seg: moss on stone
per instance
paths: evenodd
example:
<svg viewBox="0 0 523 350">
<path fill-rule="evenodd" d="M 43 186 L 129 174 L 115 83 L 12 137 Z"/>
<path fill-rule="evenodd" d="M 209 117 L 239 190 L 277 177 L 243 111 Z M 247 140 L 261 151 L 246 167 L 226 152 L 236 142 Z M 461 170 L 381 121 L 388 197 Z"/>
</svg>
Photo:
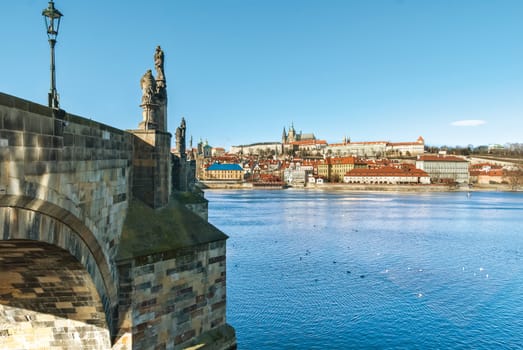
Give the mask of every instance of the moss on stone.
<svg viewBox="0 0 523 350">
<path fill-rule="evenodd" d="M 166 207 L 159 209 L 154 209 L 134 198 L 130 203 L 124 224 L 117 259 L 119 261 L 133 258 L 178 250 L 208 243 L 228 239 L 227 235 L 186 208 L 176 200 L 171 200 Z"/>
<path fill-rule="evenodd" d="M 173 198 L 177 201 L 182 204 L 202 204 L 207 202 L 207 200 L 201 195 L 197 193 L 191 192 L 176 192 L 173 194 Z"/>
<path fill-rule="evenodd" d="M 201 335 L 193 340 L 191 345 L 185 348 L 188 350 L 224 350 L 222 349 L 232 350 L 237 348 L 236 339 L 235 329 L 228 324 L 223 324 L 223 325 L 205 332 Z"/>
</svg>

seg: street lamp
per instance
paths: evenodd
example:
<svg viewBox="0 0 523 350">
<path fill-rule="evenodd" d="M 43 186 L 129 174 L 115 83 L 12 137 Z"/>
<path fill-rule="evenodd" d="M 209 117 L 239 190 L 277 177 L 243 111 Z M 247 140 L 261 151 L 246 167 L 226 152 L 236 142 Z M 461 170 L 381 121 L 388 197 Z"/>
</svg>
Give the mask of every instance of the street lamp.
<svg viewBox="0 0 523 350">
<path fill-rule="evenodd" d="M 56 89 L 55 66 L 55 58 L 54 49 L 56 42 L 56 38 L 58 35 L 61 17 L 63 16 L 61 12 L 54 7 L 54 2 L 51 0 L 48 5 L 48 7 L 41 12 L 44 17 L 47 33 L 51 51 L 51 84 L 50 91 L 48 95 L 48 106 L 54 109 L 59 109 L 59 101 L 58 94 Z"/>
</svg>

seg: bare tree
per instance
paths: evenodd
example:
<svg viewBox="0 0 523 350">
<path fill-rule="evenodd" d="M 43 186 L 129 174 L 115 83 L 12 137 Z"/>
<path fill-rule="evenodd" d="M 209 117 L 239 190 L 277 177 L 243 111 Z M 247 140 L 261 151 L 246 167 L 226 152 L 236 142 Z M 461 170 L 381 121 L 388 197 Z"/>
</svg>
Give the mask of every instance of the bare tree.
<svg viewBox="0 0 523 350">
<path fill-rule="evenodd" d="M 513 191 L 517 191 L 519 188 L 523 183 L 523 169 L 521 166 L 517 166 L 516 168 L 508 170 L 504 170 L 503 173 L 503 177 L 508 183 L 510 187 Z"/>
</svg>

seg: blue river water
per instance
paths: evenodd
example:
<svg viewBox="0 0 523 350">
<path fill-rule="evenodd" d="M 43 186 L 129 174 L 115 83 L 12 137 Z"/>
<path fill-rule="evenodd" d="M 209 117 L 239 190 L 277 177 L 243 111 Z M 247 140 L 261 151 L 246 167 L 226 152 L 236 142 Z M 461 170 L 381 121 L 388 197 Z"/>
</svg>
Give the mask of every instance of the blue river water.
<svg viewBox="0 0 523 350">
<path fill-rule="evenodd" d="M 227 245 L 227 321 L 237 329 L 238 349 L 523 349 L 523 193 L 475 192 L 469 197 L 464 193 L 377 193 L 332 191 L 288 190 L 209 190 L 204 194 L 209 201 L 209 221 L 230 236 Z"/>
</svg>

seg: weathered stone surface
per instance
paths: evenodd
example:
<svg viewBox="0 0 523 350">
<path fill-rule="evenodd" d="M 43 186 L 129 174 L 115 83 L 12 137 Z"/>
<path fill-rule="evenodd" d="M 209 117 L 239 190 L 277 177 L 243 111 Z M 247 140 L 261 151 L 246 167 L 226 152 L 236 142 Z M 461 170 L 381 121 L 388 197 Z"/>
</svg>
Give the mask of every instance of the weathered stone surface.
<svg viewBox="0 0 523 350">
<path fill-rule="evenodd" d="M 31 241 L 9 240 L 11 241 L 0 241 L 0 349 L 46 349 L 58 346 L 64 349 L 109 349 L 111 345 L 109 330 L 106 321 L 103 306 L 89 275 L 80 263 L 66 251 L 50 244 Z"/>
<path fill-rule="evenodd" d="M 191 249 L 195 246 L 212 242 L 225 241 L 228 237 L 212 225 L 203 220 L 197 215 L 190 211 L 181 204 L 171 201 L 167 207 L 155 210 L 149 207 L 142 202 L 134 199 L 129 205 L 128 214 L 122 232 L 122 238 L 119 249 L 118 260 L 151 256 L 149 259 L 154 259 L 153 255 L 158 251 L 163 257 L 175 250 L 179 250 L 187 247 Z"/>
<path fill-rule="evenodd" d="M 231 344 L 235 344 L 234 331 L 224 333 L 220 330 L 227 329 L 225 313 L 226 286 L 225 281 L 225 243 L 226 235 L 187 209 L 184 204 L 172 200 L 166 208 L 154 210 L 134 199 L 129 206 L 129 214 L 124 225 L 118 260 L 120 268 L 120 302 L 120 321 L 128 325 L 127 335 L 134 348 L 152 348 L 151 344 L 169 349 L 182 349 L 205 341 L 196 339 L 207 336 L 208 345 L 215 344 L 217 349 L 233 348 Z M 215 335 L 210 338 L 209 332 Z"/>
<path fill-rule="evenodd" d="M 171 155 L 170 151 L 171 135 L 172 134 L 155 130 L 129 130 L 137 137 L 134 139 L 133 170 L 133 195 L 141 200 L 153 208 L 159 208 L 167 205 L 170 197 L 171 189 Z"/>
</svg>

